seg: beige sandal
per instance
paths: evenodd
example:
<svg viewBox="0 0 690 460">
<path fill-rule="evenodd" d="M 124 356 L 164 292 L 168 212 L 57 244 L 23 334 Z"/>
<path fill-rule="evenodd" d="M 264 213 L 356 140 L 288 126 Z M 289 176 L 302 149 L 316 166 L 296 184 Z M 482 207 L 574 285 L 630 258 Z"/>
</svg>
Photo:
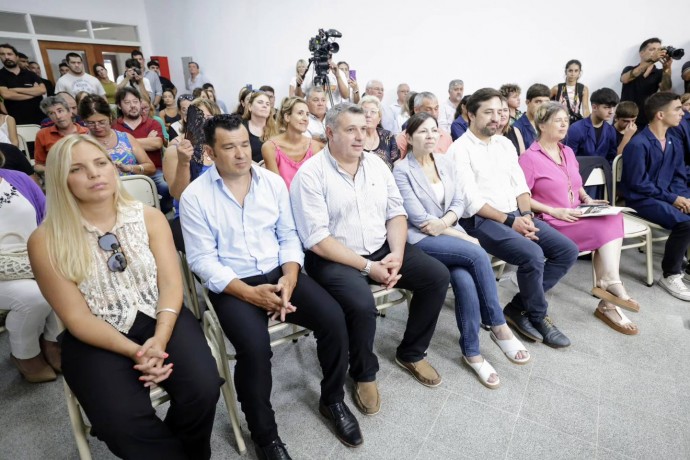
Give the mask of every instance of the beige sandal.
<svg viewBox="0 0 690 460">
<path fill-rule="evenodd" d="M 640 308 L 640 304 L 628 295 L 621 281 L 614 281 L 608 284 L 600 280 L 597 287 L 594 287 L 591 292 L 595 297 L 634 312 L 639 312 Z"/>
<path fill-rule="evenodd" d="M 618 307 L 604 300 L 601 300 L 594 313 L 595 316 L 616 331 L 626 335 L 636 335 L 640 332 L 636 324 L 632 323 L 623 313 Z M 620 321 L 616 321 L 606 314 L 609 311 L 615 311 L 621 319 Z M 633 324 L 633 328 L 624 327 L 629 324 Z"/>
</svg>

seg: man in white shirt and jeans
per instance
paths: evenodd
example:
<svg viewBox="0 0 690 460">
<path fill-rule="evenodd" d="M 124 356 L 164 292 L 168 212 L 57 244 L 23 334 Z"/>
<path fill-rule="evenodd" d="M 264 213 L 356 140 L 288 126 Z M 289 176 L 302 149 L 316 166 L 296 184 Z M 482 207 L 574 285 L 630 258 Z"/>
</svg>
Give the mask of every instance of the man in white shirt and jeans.
<svg viewBox="0 0 690 460">
<path fill-rule="evenodd" d="M 579 251 L 572 241 L 541 220 L 535 218 L 530 206 L 530 193 L 513 144 L 497 132 L 502 106 L 502 96 L 496 89 L 484 88 L 474 93 L 468 101 L 467 108 L 471 122 L 469 130 L 452 144 L 447 154 L 453 155 L 458 166 L 460 186 L 464 189 L 468 202 L 460 223 L 468 234 L 478 239 L 482 247 L 491 254 L 511 264 L 518 266 L 517 280 L 520 290 L 504 309 L 505 319 L 526 337 L 555 348 L 570 346 L 570 340 L 555 327 L 547 315 L 548 304 L 545 295 L 567 272 L 577 259 Z"/>
<path fill-rule="evenodd" d="M 396 353 L 396 363 L 408 371 L 424 386 L 435 387 L 441 383 L 441 377 L 425 358 L 449 284 L 449 273 L 444 265 L 407 242 L 407 217 L 400 194 L 389 167 L 377 156 L 363 153 L 366 124 L 363 109 L 347 102 L 334 107 L 326 114 L 326 133 L 329 143 L 320 153 L 302 165 L 291 184 L 290 195 L 296 227 L 305 250 L 305 267 L 306 271 L 333 296 L 344 311 L 349 335 L 349 350 L 350 374 L 355 382 L 353 399 L 359 410 L 366 415 L 377 414 L 381 403 L 376 382 L 376 374 L 379 369 L 377 358 L 373 351 L 377 311 L 369 283 L 378 284 L 387 288 L 399 287 L 413 291 L 405 333 Z"/>
</svg>

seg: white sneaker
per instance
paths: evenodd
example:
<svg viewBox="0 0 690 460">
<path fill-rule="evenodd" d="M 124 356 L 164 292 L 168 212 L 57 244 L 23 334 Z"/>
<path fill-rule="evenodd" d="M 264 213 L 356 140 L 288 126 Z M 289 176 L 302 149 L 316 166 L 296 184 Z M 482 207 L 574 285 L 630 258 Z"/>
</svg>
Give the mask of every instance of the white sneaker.
<svg viewBox="0 0 690 460">
<path fill-rule="evenodd" d="M 690 284 L 690 272 L 685 271 L 684 273 L 683 280 L 685 282 L 689 282 Z"/>
<path fill-rule="evenodd" d="M 671 275 L 667 277 L 660 277 L 658 284 L 662 287 L 673 296 L 679 299 L 686 301 L 690 301 L 690 289 L 683 283 L 683 274 L 678 274 L 674 275 Z"/>
</svg>

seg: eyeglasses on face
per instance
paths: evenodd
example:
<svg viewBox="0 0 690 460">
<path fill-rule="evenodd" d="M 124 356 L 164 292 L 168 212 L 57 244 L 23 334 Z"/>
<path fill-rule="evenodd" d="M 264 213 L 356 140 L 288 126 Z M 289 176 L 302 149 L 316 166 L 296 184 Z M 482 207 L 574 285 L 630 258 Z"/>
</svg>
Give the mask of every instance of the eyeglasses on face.
<svg viewBox="0 0 690 460">
<path fill-rule="evenodd" d="M 106 119 L 102 120 L 94 121 L 84 121 L 85 125 L 91 128 L 98 126 L 98 127 L 102 127 L 109 126 L 110 124 L 110 120 Z"/>
<path fill-rule="evenodd" d="M 105 251 L 111 251 L 114 253 L 108 258 L 107 263 L 108 269 L 113 272 L 123 272 L 127 266 L 127 260 L 121 249 L 121 246 L 117 237 L 115 234 L 109 232 L 99 237 L 98 242 L 100 248 Z"/>
</svg>

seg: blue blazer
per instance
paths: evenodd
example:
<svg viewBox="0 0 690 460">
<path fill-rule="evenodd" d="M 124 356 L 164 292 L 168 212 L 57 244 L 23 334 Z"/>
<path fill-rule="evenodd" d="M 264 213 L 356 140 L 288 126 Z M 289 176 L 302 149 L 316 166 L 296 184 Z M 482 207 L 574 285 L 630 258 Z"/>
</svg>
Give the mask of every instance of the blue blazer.
<svg viewBox="0 0 690 460">
<path fill-rule="evenodd" d="M 597 156 L 604 157 L 611 164 L 617 153 L 617 142 L 616 131 L 614 127 L 605 121 L 603 123 L 601 137 L 597 145 L 595 129 L 591 120 L 591 116 L 573 123 L 569 128 L 565 144 L 572 148 L 577 156 Z"/>
<path fill-rule="evenodd" d="M 396 163 L 393 173 L 397 185 L 403 198 L 403 204 L 408 216 L 408 242 L 413 245 L 429 235 L 422 232 L 418 229 L 424 222 L 440 218 L 450 210 L 459 218 L 464 214 L 465 201 L 462 189 L 458 186 L 460 182 L 457 177 L 455 165 L 453 159 L 443 154 L 433 154 L 438 173 L 444 188 L 444 204 L 439 203 L 435 194 L 421 166 L 410 151 L 405 158 Z M 457 222 L 453 228 L 460 231 L 465 232 Z"/>
</svg>

